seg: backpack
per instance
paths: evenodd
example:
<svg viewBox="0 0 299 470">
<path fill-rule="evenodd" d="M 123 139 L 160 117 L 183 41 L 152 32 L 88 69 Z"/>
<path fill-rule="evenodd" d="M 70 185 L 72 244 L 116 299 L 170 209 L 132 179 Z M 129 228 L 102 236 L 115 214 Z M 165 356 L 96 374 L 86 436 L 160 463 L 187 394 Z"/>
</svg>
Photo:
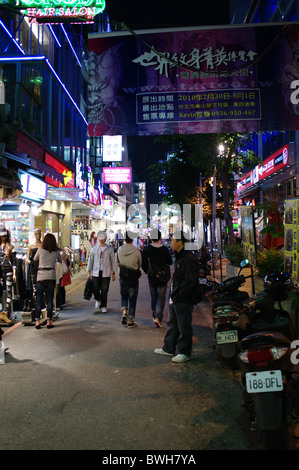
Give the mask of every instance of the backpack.
<svg viewBox="0 0 299 470">
<path fill-rule="evenodd" d="M 166 265 L 161 265 L 159 266 L 154 263 L 148 258 L 148 265 L 149 267 L 148 272 L 148 276 L 151 281 L 155 284 L 161 286 L 165 284 L 169 281 L 171 277 L 171 273 L 170 266 L 165 264 Z"/>
</svg>

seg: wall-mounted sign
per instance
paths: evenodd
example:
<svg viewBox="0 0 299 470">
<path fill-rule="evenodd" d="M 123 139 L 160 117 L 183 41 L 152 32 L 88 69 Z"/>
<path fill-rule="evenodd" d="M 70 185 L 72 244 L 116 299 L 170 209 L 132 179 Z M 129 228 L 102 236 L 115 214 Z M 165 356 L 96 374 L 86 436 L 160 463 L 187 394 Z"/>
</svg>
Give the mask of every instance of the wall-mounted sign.
<svg viewBox="0 0 299 470">
<path fill-rule="evenodd" d="M 62 185 L 60 181 L 58 181 L 48 176 L 45 176 L 45 181 L 53 186 L 58 187 L 64 187 L 73 188 L 75 187 L 74 174 L 71 170 L 57 160 L 49 154 L 46 151 L 45 156 L 45 163 L 56 170 L 58 172 L 63 176 L 63 180 L 64 182 Z"/>
<path fill-rule="evenodd" d="M 103 183 L 106 184 L 120 184 L 131 183 L 132 179 L 132 168 L 130 167 L 103 167 Z"/>
<path fill-rule="evenodd" d="M 23 198 L 25 198 L 35 200 L 46 199 L 47 197 L 47 184 L 41 180 L 31 175 L 26 173 L 23 173 L 20 175 L 21 179 L 21 183 L 23 187 L 23 192 L 21 196 Z"/>
<path fill-rule="evenodd" d="M 37 19 L 49 19 L 49 23 L 55 19 L 56 22 L 65 19 L 80 18 L 92 21 L 94 16 L 104 11 L 106 4 L 105 0 L 19 0 L 20 4 L 24 6 L 26 15 Z"/>
<path fill-rule="evenodd" d="M 122 137 L 121 135 L 117 136 L 110 136 L 104 135 L 103 138 L 103 161 L 106 162 L 118 162 L 122 161 Z"/>
<path fill-rule="evenodd" d="M 246 174 L 243 178 L 238 181 L 236 189 L 237 194 L 244 190 L 281 170 L 289 165 L 289 145 L 287 144 L 281 148 L 269 157 L 264 160 L 262 164 L 258 165 L 252 170 Z"/>
</svg>

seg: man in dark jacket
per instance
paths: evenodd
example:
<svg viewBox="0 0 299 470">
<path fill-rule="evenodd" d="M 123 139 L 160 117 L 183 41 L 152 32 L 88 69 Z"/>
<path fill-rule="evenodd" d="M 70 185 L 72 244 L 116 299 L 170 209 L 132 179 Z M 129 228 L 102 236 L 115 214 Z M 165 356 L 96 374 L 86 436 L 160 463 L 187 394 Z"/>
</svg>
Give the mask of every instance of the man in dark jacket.
<svg viewBox="0 0 299 470">
<path fill-rule="evenodd" d="M 193 336 L 192 323 L 192 313 L 195 300 L 196 289 L 198 281 L 198 269 L 196 260 L 191 251 L 185 250 L 185 244 L 190 241 L 186 237 L 183 232 L 176 232 L 173 236 L 171 246 L 175 253 L 175 269 L 172 280 L 167 325 L 167 332 L 164 341 L 163 348 L 155 349 L 156 354 L 173 356 L 176 352 L 176 346 L 178 350 L 178 354 L 172 358 L 172 362 L 184 362 L 190 360 L 192 351 L 192 340 Z"/>
<path fill-rule="evenodd" d="M 167 284 L 170 277 L 170 266 L 172 263 L 172 258 L 167 247 L 161 244 L 161 232 L 156 229 L 152 230 L 150 235 L 152 243 L 145 248 L 142 254 L 142 268 L 148 277 L 151 300 L 152 315 L 154 323 L 157 328 L 162 328 L 162 323 L 166 294 Z M 165 273 L 165 278 L 159 281 L 157 273 L 161 271 Z M 167 267 L 169 271 L 169 275 L 167 278 Z"/>
</svg>

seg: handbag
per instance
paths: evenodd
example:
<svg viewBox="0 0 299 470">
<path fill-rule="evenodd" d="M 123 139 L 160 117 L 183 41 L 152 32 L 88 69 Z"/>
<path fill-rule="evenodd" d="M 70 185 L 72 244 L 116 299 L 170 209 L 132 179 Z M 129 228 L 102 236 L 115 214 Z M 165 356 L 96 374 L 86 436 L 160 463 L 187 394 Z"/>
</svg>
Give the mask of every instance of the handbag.
<svg viewBox="0 0 299 470">
<path fill-rule="evenodd" d="M 85 285 L 84 292 L 84 299 L 86 300 L 90 300 L 93 294 L 92 279 L 88 278 Z"/>
<path fill-rule="evenodd" d="M 123 284 L 124 284 L 128 287 L 135 287 L 138 283 L 139 277 L 141 276 L 141 272 L 140 269 L 134 270 L 136 269 L 131 268 L 121 265 L 119 265 L 120 273 L 120 279 Z"/>
<path fill-rule="evenodd" d="M 67 274 L 69 270 L 67 265 L 64 259 L 62 259 L 62 275 L 63 275 Z"/>
</svg>

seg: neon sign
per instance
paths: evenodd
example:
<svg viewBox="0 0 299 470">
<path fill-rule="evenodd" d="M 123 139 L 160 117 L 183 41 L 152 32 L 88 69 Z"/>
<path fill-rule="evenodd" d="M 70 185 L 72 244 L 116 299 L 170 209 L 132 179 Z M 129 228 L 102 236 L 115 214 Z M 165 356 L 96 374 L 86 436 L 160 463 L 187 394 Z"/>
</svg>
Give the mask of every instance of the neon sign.
<svg viewBox="0 0 299 470">
<path fill-rule="evenodd" d="M 20 3 L 26 7 L 25 14 L 31 18 L 42 19 L 47 19 L 56 21 L 60 19 L 84 18 L 88 20 L 93 20 L 94 16 L 104 11 L 106 4 L 106 0 L 20 0 Z"/>
</svg>

